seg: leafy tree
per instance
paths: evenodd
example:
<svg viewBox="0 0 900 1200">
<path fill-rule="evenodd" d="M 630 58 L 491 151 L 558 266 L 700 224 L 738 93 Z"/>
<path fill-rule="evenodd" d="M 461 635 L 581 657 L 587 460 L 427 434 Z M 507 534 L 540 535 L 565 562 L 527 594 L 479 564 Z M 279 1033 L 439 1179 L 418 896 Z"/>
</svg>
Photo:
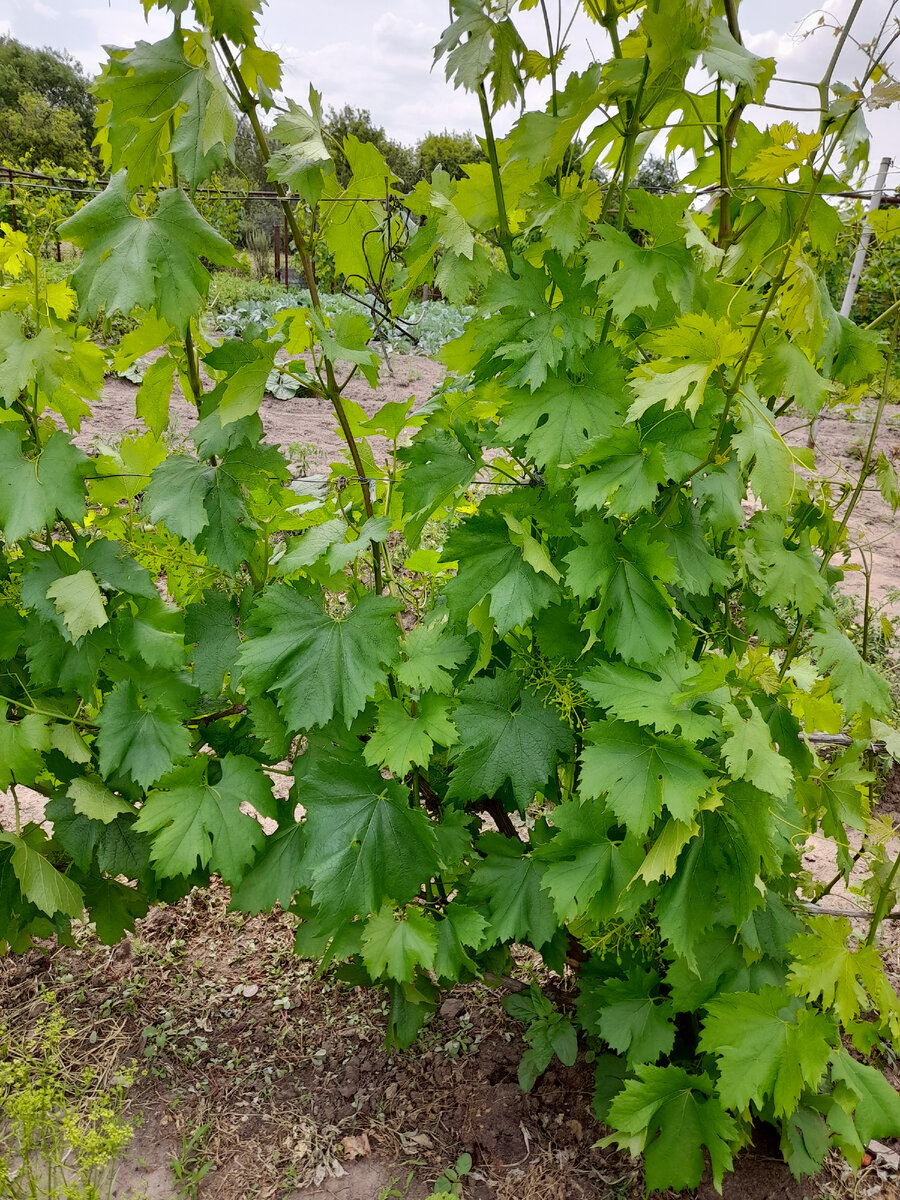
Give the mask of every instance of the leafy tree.
<svg viewBox="0 0 900 1200">
<path fill-rule="evenodd" d="M 83 135 L 83 128 L 78 114 L 70 108 L 53 106 L 43 95 L 32 91 L 23 91 L 19 95 L 15 106 L 0 108 L 0 143 L 4 148 L 4 158 L 36 169 L 41 162 L 47 161 L 73 172 L 83 171 L 90 161 Z"/>
<path fill-rule="evenodd" d="M 345 140 L 351 136 L 366 144 L 372 145 L 383 157 L 390 170 L 408 187 L 414 182 L 416 164 L 413 150 L 388 137 L 383 127 L 375 125 L 369 110 L 345 105 L 340 109 L 329 109 L 322 127 L 328 148 L 332 156 L 338 181 L 345 186 L 351 176 L 351 169 L 344 147 Z"/>
<path fill-rule="evenodd" d="M 3 152 L 6 157 L 27 158 L 34 163 L 42 159 L 65 165 L 77 165 L 89 150 L 93 140 L 96 105 L 89 91 L 89 82 L 80 64 L 67 52 L 49 48 L 31 49 L 9 35 L 0 38 L 0 130 L 4 139 Z"/>
<path fill-rule="evenodd" d="M 417 175 L 430 178 L 435 168 L 439 166 L 454 179 L 459 179 L 466 164 L 485 161 L 485 155 L 480 145 L 471 133 L 456 133 L 445 130 L 440 133 L 428 133 L 418 144 L 416 148 Z"/>
</svg>

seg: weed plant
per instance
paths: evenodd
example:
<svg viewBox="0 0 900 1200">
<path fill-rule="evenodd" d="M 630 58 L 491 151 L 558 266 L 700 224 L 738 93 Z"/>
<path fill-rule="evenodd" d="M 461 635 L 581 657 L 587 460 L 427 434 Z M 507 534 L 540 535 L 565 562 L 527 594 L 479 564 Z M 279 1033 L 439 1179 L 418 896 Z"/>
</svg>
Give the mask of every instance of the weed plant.
<svg viewBox="0 0 900 1200">
<path fill-rule="evenodd" d="M 0 1195 L 6 1200 L 110 1200 L 115 1179 L 115 1163 L 133 1137 L 134 1125 L 125 1116 L 127 1092 L 133 1081 L 132 1070 L 120 1071 L 111 1082 L 106 1083 L 90 1065 L 76 1070 L 65 1061 L 65 1042 L 71 1034 L 53 993 L 44 993 L 46 1012 L 38 1019 L 24 1043 L 13 1039 L 7 1027 L 0 1023 Z"/>
</svg>

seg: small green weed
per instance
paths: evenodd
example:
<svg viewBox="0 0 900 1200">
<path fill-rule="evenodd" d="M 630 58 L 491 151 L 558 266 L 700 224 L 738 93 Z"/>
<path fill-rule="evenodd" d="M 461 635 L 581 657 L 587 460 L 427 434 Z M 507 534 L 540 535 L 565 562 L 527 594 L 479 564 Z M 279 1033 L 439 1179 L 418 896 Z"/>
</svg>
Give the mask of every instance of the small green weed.
<svg viewBox="0 0 900 1200">
<path fill-rule="evenodd" d="M 120 1072 L 110 1084 L 103 1084 L 92 1067 L 74 1072 L 64 1061 L 63 1046 L 70 1033 L 53 993 L 44 993 L 47 1010 L 23 1041 L 14 1039 L 6 1027 L 0 1024 L 0 1192 L 5 1200 L 109 1200 L 115 1179 L 115 1162 L 133 1137 L 133 1124 L 123 1117 L 127 1091 L 134 1079 L 131 1071 Z"/>
<path fill-rule="evenodd" d="M 464 1153 L 458 1157 L 453 1167 L 448 1167 L 436 1180 L 433 1186 L 433 1190 L 427 1200 L 443 1200 L 447 1197 L 463 1197 L 463 1178 L 470 1172 L 472 1165 L 472 1160 L 469 1154 Z"/>
<path fill-rule="evenodd" d="M 212 1167 L 212 1161 L 206 1157 L 205 1145 L 210 1126 L 203 1124 L 194 1129 L 190 1134 L 182 1133 L 180 1152 L 169 1160 L 178 1189 L 177 1200 L 196 1200 L 200 1183 Z"/>
</svg>

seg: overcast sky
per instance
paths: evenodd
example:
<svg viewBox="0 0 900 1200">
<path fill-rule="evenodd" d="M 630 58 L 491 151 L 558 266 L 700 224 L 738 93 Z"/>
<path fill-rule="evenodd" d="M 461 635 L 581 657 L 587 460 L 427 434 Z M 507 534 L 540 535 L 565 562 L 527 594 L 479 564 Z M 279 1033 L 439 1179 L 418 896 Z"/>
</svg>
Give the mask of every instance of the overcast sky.
<svg viewBox="0 0 900 1200">
<path fill-rule="evenodd" d="M 447 19 L 447 0 L 270 0 L 261 21 L 261 41 L 279 52 L 285 64 L 285 94 L 303 102 L 311 81 L 322 94 L 326 106 L 366 107 L 393 138 L 411 144 L 433 129 L 478 129 L 480 119 L 473 97 L 446 84 L 441 64 L 431 71 L 432 49 Z M 171 17 L 153 11 L 145 22 L 140 0 L 4 0 L 0 6 L 0 33 L 9 33 L 27 44 L 69 49 L 93 75 L 104 56 L 103 45 L 132 46 L 137 39 L 156 40 L 171 31 Z M 827 0 L 811 15 L 811 0 L 744 0 L 739 13 L 746 43 L 757 53 L 776 56 L 779 76 L 814 80 L 820 76 L 833 50 L 833 33 L 829 27 L 815 28 L 822 13 L 831 25 L 849 10 L 851 0 Z M 872 174 L 881 155 L 897 156 L 897 166 L 889 181 L 900 185 L 900 108 L 869 114 L 867 119 L 873 134 Z M 580 69 L 594 56 L 604 55 L 604 34 L 581 13 L 573 27 L 565 69 Z M 894 3 L 900 18 L 900 4 L 893 0 L 864 0 L 854 31 L 861 42 L 872 36 Z M 543 29 L 537 11 L 516 17 L 527 42 L 544 50 Z M 835 76 L 850 83 L 863 62 L 860 53 L 849 46 Z M 813 90 L 784 87 L 774 101 L 815 105 Z M 789 114 L 772 110 L 761 116 L 771 122 L 785 119 Z M 573 0 L 562 0 L 564 12 L 572 12 Z"/>
</svg>

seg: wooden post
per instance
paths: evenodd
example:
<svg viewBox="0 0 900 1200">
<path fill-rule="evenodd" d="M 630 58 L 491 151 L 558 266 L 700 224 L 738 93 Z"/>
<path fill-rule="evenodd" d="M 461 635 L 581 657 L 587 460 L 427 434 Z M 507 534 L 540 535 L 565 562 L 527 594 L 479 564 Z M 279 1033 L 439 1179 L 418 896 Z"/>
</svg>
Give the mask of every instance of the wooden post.
<svg viewBox="0 0 900 1200">
<path fill-rule="evenodd" d="M 14 231 L 18 231 L 17 212 L 17 208 L 14 187 L 14 179 L 13 170 L 8 168 L 11 215 L 11 224 Z"/>
<path fill-rule="evenodd" d="M 868 219 L 871 214 L 879 209 L 885 185 L 887 173 L 893 163 L 890 157 L 884 157 L 881 161 L 869 203 L 866 216 L 840 309 L 840 316 L 849 318 L 860 279 L 864 268 L 868 246 L 871 240 L 873 229 Z M 820 424 L 818 415 L 812 422 L 807 443 L 808 448 L 814 448 Z"/>
<path fill-rule="evenodd" d="M 285 214 L 284 227 L 284 284 L 287 289 L 289 286 L 289 244 L 290 240 L 288 220 Z"/>
<path fill-rule="evenodd" d="M 868 247 L 873 231 L 868 216 L 879 209 L 883 193 L 887 174 L 893 160 L 888 157 L 884 157 L 881 161 L 868 208 L 866 217 L 845 291 L 840 311 L 841 316 L 849 317 L 859 282 L 865 263 Z"/>
<path fill-rule="evenodd" d="M 281 245 L 281 228 L 277 223 L 274 227 L 274 260 L 275 276 L 277 280 L 280 277 L 281 263 L 280 249 Z"/>
</svg>

